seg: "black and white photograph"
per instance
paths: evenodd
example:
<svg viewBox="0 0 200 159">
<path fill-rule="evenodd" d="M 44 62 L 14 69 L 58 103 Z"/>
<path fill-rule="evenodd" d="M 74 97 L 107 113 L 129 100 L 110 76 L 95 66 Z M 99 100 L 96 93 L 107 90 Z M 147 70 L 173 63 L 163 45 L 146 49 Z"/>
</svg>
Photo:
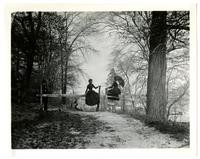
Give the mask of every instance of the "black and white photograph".
<svg viewBox="0 0 200 159">
<path fill-rule="evenodd" d="M 48 2 L 44 3 L 34 3 L 7 3 L 2 6 L 4 14 L 0 17 L 3 28 L 0 28 L 2 41 L 0 58 L 1 78 L 1 113 L 0 117 L 1 125 L 1 158 L 53 158 L 94 158 L 98 159 L 107 158 L 171 158 L 198 158 L 199 128 L 198 92 L 199 88 L 198 81 L 199 76 L 198 63 L 199 59 L 197 46 L 198 38 L 198 4 L 176 2 L 156 3 L 152 1 L 148 3 L 131 3 L 111 4 L 102 2 L 98 4 L 86 3 L 60 3 Z"/>
<path fill-rule="evenodd" d="M 10 14 L 11 56 L 11 149 L 94 149 L 149 148 L 190 148 L 190 90 L 190 10 L 172 10 L 112 11 L 30 11 L 15 11 Z"/>
</svg>

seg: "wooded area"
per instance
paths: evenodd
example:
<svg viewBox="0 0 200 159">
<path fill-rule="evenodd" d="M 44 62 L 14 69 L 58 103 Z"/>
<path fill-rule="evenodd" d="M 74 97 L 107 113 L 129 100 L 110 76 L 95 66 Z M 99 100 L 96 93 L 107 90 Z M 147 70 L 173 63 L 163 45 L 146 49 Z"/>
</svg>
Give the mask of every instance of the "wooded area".
<svg viewBox="0 0 200 159">
<path fill-rule="evenodd" d="M 109 26 L 113 32 L 117 33 L 122 40 L 122 44 L 113 51 L 113 61 L 110 65 L 112 67 L 117 66 L 116 72 L 124 76 L 127 84 L 127 91 L 134 96 L 135 104 L 140 105 L 145 109 L 149 120 L 156 121 L 164 121 L 174 112 L 179 108 L 188 105 L 189 91 L 188 93 L 189 81 L 189 76 L 188 72 L 189 68 L 189 12 L 119 12 L 121 13 L 112 12 L 112 17 L 109 22 Z"/>
<path fill-rule="evenodd" d="M 64 95 L 67 91 L 67 86 L 72 91 L 75 84 L 78 83 L 77 78 L 85 73 L 80 69 L 81 61 L 78 61 L 77 56 L 81 54 L 85 56 L 91 52 L 95 52 L 95 48 L 91 48 L 85 37 L 95 32 L 97 23 L 95 18 L 91 15 L 78 13 L 75 12 L 69 13 L 37 12 L 22 12 L 18 13 L 12 13 L 12 18 L 12 89 L 17 88 L 17 83 L 20 87 L 20 102 L 24 102 L 26 96 L 34 96 L 34 92 L 29 91 L 39 91 L 39 86 L 44 78 L 48 83 L 50 92 L 61 89 Z M 17 99 L 16 92 L 12 97 Z"/>
<path fill-rule="evenodd" d="M 41 94 L 40 90 L 43 81 L 47 81 L 48 92 L 45 94 L 64 94 L 69 95 L 68 98 L 62 96 L 61 104 L 69 105 L 70 95 L 76 95 L 75 88 L 80 87 L 80 79 L 88 78 L 87 73 L 82 69 L 82 65 L 86 62 L 87 57 L 97 53 L 98 51 L 89 41 L 90 36 L 106 32 L 112 36 L 117 37 L 119 42 L 113 44 L 115 49 L 111 53 L 111 61 L 107 67 L 110 71 L 106 82 L 106 87 L 111 84 L 115 75 L 119 75 L 124 78 L 125 84 L 123 91 L 123 98 L 130 98 L 129 113 L 138 113 L 138 110 L 142 110 L 146 121 L 150 123 L 166 123 L 171 120 L 175 116 L 188 112 L 189 106 L 189 51 L 190 13 L 186 11 L 123 11 L 121 12 L 16 12 L 12 13 L 11 30 L 11 87 L 12 107 L 16 104 L 21 105 L 29 103 L 40 103 L 39 98 L 36 94 Z"/>
</svg>

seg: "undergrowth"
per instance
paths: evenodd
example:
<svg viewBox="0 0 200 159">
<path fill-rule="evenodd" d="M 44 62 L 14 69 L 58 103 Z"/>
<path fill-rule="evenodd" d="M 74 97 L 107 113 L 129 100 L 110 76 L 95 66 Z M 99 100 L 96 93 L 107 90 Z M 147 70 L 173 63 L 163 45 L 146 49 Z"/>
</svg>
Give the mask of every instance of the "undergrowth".
<svg viewBox="0 0 200 159">
<path fill-rule="evenodd" d="M 170 121 L 170 120 L 163 123 L 164 122 L 150 122 L 146 116 L 147 115 L 136 113 L 131 113 L 130 115 L 134 118 L 141 121 L 142 122 L 147 126 L 151 127 L 155 127 L 154 128 L 162 133 L 170 134 L 172 138 L 174 138 L 178 141 L 184 141 L 185 143 L 185 145 L 190 145 L 190 126 L 189 122 L 176 122 Z"/>
</svg>

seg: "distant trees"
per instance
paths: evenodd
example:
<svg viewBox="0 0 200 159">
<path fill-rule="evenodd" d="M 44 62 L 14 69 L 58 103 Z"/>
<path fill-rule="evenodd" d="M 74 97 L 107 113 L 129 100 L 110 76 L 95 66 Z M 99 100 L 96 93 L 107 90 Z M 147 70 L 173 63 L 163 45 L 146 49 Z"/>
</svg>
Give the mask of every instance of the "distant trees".
<svg viewBox="0 0 200 159">
<path fill-rule="evenodd" d="M 75 56 L 74 54 L 78 53 L 82 55 L 83 57 L 87 54 L 91 52 L 96 52 L 96 50 L 91 47 L 88 42 L 86 38 L 88 36 L 97 31 L 97 26 L 98 22 L 96 18 L 95 18 L 91 15 L 86 13 L 74 12 L 70 12 L 68 13 L 64 13 L 59 22 L 56 26 L 57 26 L 58 39 L 60 48 L 61 60 L 61 77 L 62 93 L 66 95 L 67 89 L 67 81 L 69 69 L 68 70 L 70 61 Z M 65 103 L 65 99 L 63 97 L 63 103 Z"/>
<path fill-rule="evenodd" d="M 112 53 L 113 58 L 113 62 L 111 64 L 113 68 L 115 66 L 117 72 L 121 73 L 124 78 L 125 76 L 126 84 L 127 84 L 126 88 L 128 93 L 132 92 L 132 98 L 134 98 L 135 105 L 141 104 L 146 110 L 146 95 L 147 71 L 148 66 L 149 44 L 149 31 L 151 20 L 151 12 L 111 12 L 107 22 L 107 26 L 112 34 L 118 33 L 117 34 L 121 40 L 121 42 Z"/>
<path fill-rule="evenodd" d="M 108 76 L 107 81 L 106 82 L 107 86 L 111 86 L 114 80 L 114 77 L 117 75 L 114 68 L 111 68 L 109 73 Z"/>
</svg>

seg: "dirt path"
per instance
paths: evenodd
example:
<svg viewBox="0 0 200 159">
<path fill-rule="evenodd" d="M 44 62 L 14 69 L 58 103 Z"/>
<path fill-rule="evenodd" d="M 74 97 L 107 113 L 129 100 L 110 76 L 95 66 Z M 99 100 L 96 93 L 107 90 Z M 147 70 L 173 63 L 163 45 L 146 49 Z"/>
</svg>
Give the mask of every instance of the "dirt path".
<svg viewBox="0 0 200 159">
<path fill-rule="evenodd" d="M 152 127 L 147 126 L 141 122 L 127 115 L 107 112 L 86 112 L 70 110 L 67 109 L 60 112 L 60 111 L 52 109 L 47 113 L 35 111 L 26 111 L 22 113 L 21 111 L 15 111 L 12 116 L 12 148 L 16 149 L 31 148 L 39 148 L 41 149 L 45 148 L 68 149 L 74 149 L 103 148 L 175 148 L 182 147 L 185 145 L 184 141 L 178 141 L 175 139 L 170 137 L 170 134 L 164 134 Z"/>
<path fill-rule="evenodd" d="M 139 121 L 127 116 L 127 115 L 111 113 L 109 112 L 75 112 L 82 116 L 83 115 L 87 115 L 95 117 L 98 120 L 105 123 L 104 127 L 109 129 L 111 130 L 107 131 L 102 130 L 94 136 L 87 136 L 89 139 L 89 143 L 84 147 L 87 148 L 174 148 L 183 147 L 181 146 L 185 144 L 182 142 L 177 141 L 173 138 L 171 138 L 169 134 L 163 134 L 154 128 L 145 126 L 144 124 Z"/>
</svg>

